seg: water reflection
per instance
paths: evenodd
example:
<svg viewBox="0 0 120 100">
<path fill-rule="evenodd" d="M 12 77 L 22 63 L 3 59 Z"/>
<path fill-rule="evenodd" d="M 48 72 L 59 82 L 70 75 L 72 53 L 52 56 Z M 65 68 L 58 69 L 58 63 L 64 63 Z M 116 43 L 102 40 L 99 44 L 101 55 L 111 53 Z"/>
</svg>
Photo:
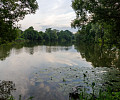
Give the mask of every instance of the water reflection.
<svg viewBox="0 0 120 100">
<path fill-rule="evenodd" d="M 73 99 L 71 98 L 77 99 L 77 95 L 73 93 L 75 92 L 73 91 L 77 91 L 77 87 L 83 89 L 84 87 L 87 91 L 87 92 L 91 93 L 91 87 L 92 82 L 96 82 L 95 91 L 96 91 L 100 89 L 101 88 L 105 89 L 108 85 L 114 88 L 115 89 L 120 88 L 120 71 L 113 67 L 118 67 L 120 63 L 120 59 L 119 55 L 120 53 L 119 49 L 108 46 L 102 47 L 98 45 L 93 45 L 83 44 L 77 45 L 67 44 L 62 46 L 57 44 L 58 43 L 52 44 L 46 44 L 34 43 L 25 43 L 23 44 L 16 45 L 10 46 L 4 46 L 0 47 L 0 79 L 3 80 L 12 80 L 16 85 L 16 92 L 13 94 L 15 98 L 18 98 L 20 94 L 21 95 L 23 100 L 27 99 L 30 97 L 34 97 L 35 100 L 66 100 Z M 111 67 L 113 68 L 108 68 Z"/>
<path fill-rule="evenodd" d="M 80 44 L 76 44 L 75 48 L 79 51 L 77 52 L 81 52 L 80 53 L 83 59 L 84 57 L 88 62 L 92 62 L 92 65 L 95 67 L 115 67 L 120 68 L 120 49 L 116 48 L 118 47 L 114 47 L 111 45 L 107 45 L 101 46 L 97 44 L 93 45 L 95 44 L 91 44 L 81 43 Z"/>
<path fill-rule="evenodd" d="M 11 48 L 13 47 L 9 46 L 5 47 L 7 46 L 1 46 L 0 49 L 0 60 L 5 60 L 7 56 L 8 57 L 9 56 Z"/>
<path fill-rule="evenodd" d="M 62 47 L 63 43 L 54 42 L 56 43 L 52 42 L 54 43 L 48 43 L 50 42 L 47 43 L 43 43 L 33 42 L 29 42 L 27 43 L 23 43 L 15 45 L 5 45 L 7 46 L 3 45 L 5 46 L 0 46 L 0 60 L 4 60 L 8 57 L 9 57 L 12 52 L 15 52 L 15 54 L 19 54 L 23 52 L 25 48 L 26 53 L 30 53 L 28 54 L 32 55 L 35 53 L 33 52 L 44 51 L 49 53 L 54 52 L 61 51 L 66 50 L 66 51 L 72 48 L 71 45 L 72 47 L 72 43 L 64 43 L 64 47 L 63 45 Z M 45 46 L 43 45 L 45 44 Z"/>
<path fill-rule="evenodd" d="M 76 44 L 75 47 L 82 57 L 83 58 L 85 58 L 88 62 L 92 62 L 92 65 L 95 67 L 115 67 L 120 68 L 120 50 L 118 48 L 114 47 L 113 47 L 110 45 L 106 45 L 102 47 L 99 45 L 97 44 L 93 45 L 95 44 L 91 44 L 79 43 L 81 44 Z M 49 53 L 60 51 L 69 50 L 72 48 L 72 44 L 70 43 L 66 43 L 66 44 L 64 43 L 64 46 L 60 46 L 63 45 L 62 43 L 43 43 L 47 45 L 45 46 L 41 46 L 39 45 L 43 45 L 43 44 L 35 42 L 29 42 L 31 43 L 26 43 L 17 45 L 9 46 L 1 46 L 0 49 L 0 60 L 4 60 L 8 57 L 10 56 L 11 52 L 15 52 L 15 54 L 19 54 L 23 52 L 24 50 L 31 55 L 32 55 L 36 52 L 40 51 L 43 52 L 43 51 Z"/>
</svg>

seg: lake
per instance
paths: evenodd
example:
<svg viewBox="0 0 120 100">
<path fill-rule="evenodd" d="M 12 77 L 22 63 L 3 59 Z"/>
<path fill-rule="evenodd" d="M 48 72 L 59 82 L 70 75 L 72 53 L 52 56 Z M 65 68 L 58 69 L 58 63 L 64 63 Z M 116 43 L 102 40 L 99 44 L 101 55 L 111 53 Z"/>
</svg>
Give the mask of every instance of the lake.
<svg viewBox="0 0 120 100">
<path fill-rule="evenodd" d="M 0 46 L 0 91 L 0 97 L 3 98 L 7 95 L 12 95 L 18 100 L 20 94 L 22 99 L 23 100 L 30 98 L 28 97 L 33 97 L 33 100 L 68 100 L 70 99 L 72 95 L 71 95 L 74 91 L 83 90 L 83 89 L 87 91 L 87 93 L 91 93 L 92 91 L 91 85 L 94 81 L 95 85 L 95 90 L 97 95 L 99 89 L 105 90 L 108 86 L 109 86 L 115 90 L 120 89 L 120 51 L 119 47 L 117 47 L 109 45 L 101 46 L 96 44 L 96 45 L 81 43 L 77 44 L 65 43 L 59 44 L 55 43 L 51 44 L 42 44 L 31 42 L 32 43 L 28 43 L 5 46 Z M 3 88 L 7 89 L 6 90 L 6 91 L 2 89 Z"/>
</svg>

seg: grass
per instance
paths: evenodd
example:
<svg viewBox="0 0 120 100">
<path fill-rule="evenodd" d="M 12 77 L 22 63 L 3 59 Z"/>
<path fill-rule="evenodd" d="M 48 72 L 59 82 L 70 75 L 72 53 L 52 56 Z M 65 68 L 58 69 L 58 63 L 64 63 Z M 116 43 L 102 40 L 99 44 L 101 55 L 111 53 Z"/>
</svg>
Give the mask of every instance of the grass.
<svg viewBox="0 0 120 100">
<path fill-rule="evenodd" d="M 94 88 L 95 84 L 93 81 L 92 86 L 92 90 L 94 91 L 90 94 L 88 94 L 85 90 L 84 88 L 84 91 L 81 91 L 80 94 L 75 95 L 74 93 L 74 97 L 73 95 L 70 100 L 120 100 L 120 91 L 114 92 L 113 91 L 109 86 L 106 91 L 99 90 L 99 91 L 98 95 L 94 95 L 98 93 L 95 93 Z"/>
<path fill-rule="evenodd" d="M 112 92 L 111 89 L 108 88 L 108 90 L 103 92 L 101 91 L 100 89 L 99 94 L 100 95 L 96 96 L 93 94 L 87 94 L 87 93 L 82 91 L 78 96 L 75 96 L 79 98 L 75 98 L 75 97 L 68 100 L 120 100 L 120 92 Z M 11 96 L 6 100 L 17 100 L 12 96 Z M 29 99 L 25 99 L 27 100 L 31 100 L 34 98 L 32 97 L 27 98 Z M 19 97 L 19 100 L 23 100 L 21 98 L 21 94 Z"/>
<path fill-rule="evenodd" d="M 87 94 L 84 92 L 83 91 L 80 95 L 79 93 L 79 100 L 120 100 L 120 92 L 114 92 L 106 91 L 102 92 L 101 89 L 98 96 L 96 96 L 93 94 Z M 71 100 L 76 100 L 74 98 Z"/>
</svg>

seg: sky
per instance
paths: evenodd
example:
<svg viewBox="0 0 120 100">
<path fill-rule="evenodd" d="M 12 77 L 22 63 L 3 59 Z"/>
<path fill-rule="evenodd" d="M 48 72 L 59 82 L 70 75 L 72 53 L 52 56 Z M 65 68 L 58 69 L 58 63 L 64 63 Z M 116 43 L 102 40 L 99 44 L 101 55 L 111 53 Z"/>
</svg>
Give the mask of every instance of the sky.
<svg viewBox="0 0 120 100">
<path fill-rule="evenodd" d="M 39 4 L 39 8 L 36 12 L 35 14 L 27 15 L 26 15 L 24 19 L 18 22 L 20 23 L 17 24 L 20 24 L 22 30 L 24 30 L 30 27 L 31 26 L 33 26 L 35 30 L 40 31 L 45 31 L 46 28 L 49 28 L 61 30 L 69 30 L 73 32 L 75 32 L 78 30 L 71 28 L 71 21 L 75 19 L 75 13 L 72 8 L 71 5 L 72 4 L 71 0 L 37 0 L 38 4 Z"/>
</svg>

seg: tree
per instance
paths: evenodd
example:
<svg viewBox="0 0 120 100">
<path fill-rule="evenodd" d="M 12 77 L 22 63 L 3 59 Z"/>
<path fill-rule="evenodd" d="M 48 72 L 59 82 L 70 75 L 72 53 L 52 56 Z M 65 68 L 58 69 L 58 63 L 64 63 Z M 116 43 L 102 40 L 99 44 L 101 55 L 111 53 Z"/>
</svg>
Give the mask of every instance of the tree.
<svg viewBox="0 0 120 100">
<path fill-rule="evenodd" d="M 74 22 L 75 22 L 76 25 L 78 19 L 79 23 L 78 26 L 87 24 L 87 23 L 91 21 L 91 20 L 97 22 L 95 21 L 99 22 L 98 21 L 102 22 L 100 21 L 106 22 L 115 21 L 115 22 L 119 21 L 120 23 L 119 18 L 120 20 L 120 1 L 118 0 L 73 0 L 72 3 L 72 8 L 74 9 L 77 16 Z"/>
<path fill-rule="evenodd" d="M 119 29 L 120 21 L 120 1 L 118 0 L 73 0 L 72 3 L 72 7 L 74 10 L 76 14 L 76 20 L 75 18 L 71 24 L 71 26 L 76 28 L 77 26 L 80 29 L 85 26 L 89 23 L 91 22 L 95 24 L 95 23 L 99 23 L 98 28 L 100 24 L 101 28 L 101 38 L 104 38 L 104 35 L 108 36 L 107 35 L 108 34 L 116 37 L 116 42 L 118 42 L 120 37 L 120 27 Z M 110 29 L 109 27 L 112 26 L 111 28 L 113 29 Z M 110 37 L 106 37 L 108 38 Z M 109 30 L 109 33 L 108 32 Z"/>
<path fill-rule="evenodd" d="M 36 9 L 37 11 L 38 5 L 36 1 L 37 0 L 0 0 L 0 31 L 1 29 L 0 35 L 0 39 L 2 42 L 9 41 L 9 37 L 10 38 L 13 40 L 17 37 L 12 35 L 14 35 L 12 31 L 14 31 L 14 33 L 17 27 L 15 24 L 15 22 L 19 22 L 18 21 L 23 19 L 25 16 L 25 15 L 33 13 L 35 13 Z"/>
<path fill-rule="evenodd" d="M 59 33 L 58 31 L 58 40 L 62 42 L 68 41 L 72 41 L 73 35 L 73 33 L 68 30 L 63 31 L 62 29 Z"/>
<path fill-rule="evenodd" d="M 35 0 L 0 0 L 0 15 L 1 13 L 0 19 L 7 23 L 13 23 L 20 20 L 24 18 L 26 14 L 28 14 L 35 13 L 35 12 L 38 7 L 37 1 Z"/>
<path fill-rule="evenodd" d="M 29 27 L 29 28 L 25 30 L 22 37 L 25 39 L 32 40 L 30 41 L 39 40 L 39 33 L 36 31 L 35 31 L 33 27 Z"/>
<path fill-rule="evenodd" d="M 39 33 L 38 41 L 39 39 L 39 41 L 43 40 L 44 34 L 41 30 Z"/>
<path fill-rule="evenodd" d="M 16 30 L 14 26 L 13 28 L 11 24 L 8 24 L 4 22 L 5 21 L 0 20 L 0 44 L 4 43 L 8 41 L 11 42 L 12 40 L 16 40 L 15 39 L 18 35 L 17 33 L 16 35 Z"/>
<path fill-rule="evenodd" d="M 49 36 L 49 40 L 52 42 L 57 41 L 58 40 L 57 31 L 55 30 L 51 30 L 53 29 L 50 28 L 46 29 L 45 33 Z"/>
<path fill-rule="evenodd" d="M 33 40 L 48 42 L 58 42 L 56 41 L 63 42 L 67 42 L 67 41 L 71 42 L 74 37 L 73 33 L 68 30 L 62 31 L 57 30 L 55 29 L 47 28 L 45 32 L 39 31 L 41 32 L 39 32 L 35 30 L 34 29 L 32 26 L 30 27 L 23 32 L 21 30 L 17 30 L 20 35 L 20 38 L 22 38 L 26 40 L 35 41 Z"/>
</svg>

